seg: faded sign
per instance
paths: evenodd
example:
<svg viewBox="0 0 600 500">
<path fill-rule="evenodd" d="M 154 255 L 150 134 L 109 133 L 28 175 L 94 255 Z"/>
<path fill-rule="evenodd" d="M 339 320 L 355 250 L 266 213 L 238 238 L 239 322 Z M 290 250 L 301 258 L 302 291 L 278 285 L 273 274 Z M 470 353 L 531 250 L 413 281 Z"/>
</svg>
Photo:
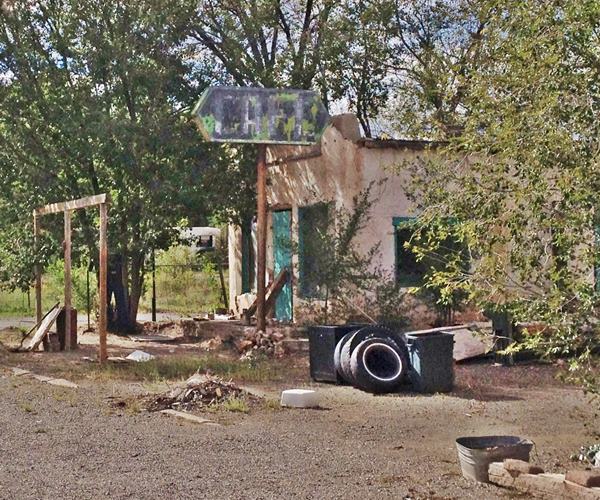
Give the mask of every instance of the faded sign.
<svg viewBox="0 0 600 500">
<path fill-rule="evenodd" d="M 234 87 L 212 87 L 207 89 L 193 110 L 194 119 L 206 140 L 217 142 L 261 143 L 272 144 L 313 144 L 319 141 L 321 135 L 329 121 L 329 116 L 318 95 L 314 91 Z"/>
</svg>

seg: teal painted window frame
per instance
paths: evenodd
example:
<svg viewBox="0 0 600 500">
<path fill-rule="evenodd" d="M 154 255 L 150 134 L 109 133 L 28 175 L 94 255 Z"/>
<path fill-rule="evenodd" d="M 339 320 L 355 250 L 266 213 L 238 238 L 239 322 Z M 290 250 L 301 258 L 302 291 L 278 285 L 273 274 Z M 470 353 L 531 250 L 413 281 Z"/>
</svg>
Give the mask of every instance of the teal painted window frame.
<svg viewBox="0 0 600 500">
<path fill-rule="evenodd" d="M 318 268 L 319 263 L 314 261 L 308 263 L 307 260 L 318 258 L 318 255 L 309 256 L 307 253 L 307 246 L 305 240 L 309 232 L 314 231 L 314 226 L 310 227 L 306 227 L 306 221 L 311 220 L 308 216 L 310 210 L 315 210 L 322 207 L 325 211 L 324 217 L 328 220 L 330 216 L 330 203 L 324 202 L 320 202 L 315 204 L 298 207 L 298 282 L 297 293 L 300 298 L 307 299 L 325 299 L 325 294 L 319 284 L 311 281 L 311 275 L 318 275 L 317 272 L 310 273 L 306 271 L 310 267 L 313 271 Z"/>
<path fill-rule="evenodd" d="M 417 217 L 393 217 L 394 237 L 394 246 L 395 264 L 394 262 L 396 284 L 402 288 L 414 287 L 422 285 L 424 280 L 424 276 L 420 278 L 414 278 L 402 274 L 400 265 L 401 255 L 401 251 L 398 230 L 408 228 L 417 221 Z"/>
</svg>

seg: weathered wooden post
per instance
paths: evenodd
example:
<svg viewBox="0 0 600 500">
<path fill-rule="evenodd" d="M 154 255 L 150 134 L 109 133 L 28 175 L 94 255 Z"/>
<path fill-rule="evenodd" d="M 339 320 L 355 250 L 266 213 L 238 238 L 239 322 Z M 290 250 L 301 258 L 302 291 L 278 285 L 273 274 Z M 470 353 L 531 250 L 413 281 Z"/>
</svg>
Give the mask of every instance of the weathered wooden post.
<svg viewBox="0 0 600 500">
<path fill-rule="evenodd" d="M 319 97 L 315 92 L 306 90 L 276 89 L 236 87 L 212 87 L 207 89 L 196 105 L 192 113 L 201 133 L 207 141 L 229 143 L 250 143 L 258 145 L 257 160 L 257 302 L 257 330 L 265 332 L 266 324 L 265 295 L 266 283 L 267 199 L 266 194 L 267 169 L 266 162 L 266 145 L 311 145 L 317 143 L 329 120 L 329 116 Z"/>
<path fill-rule="evenodd" d="M 36 263 L 34 268 L 35 278 L 35 291 L 36 313 L 36 324 L 40 323 L 43 317 L 42 308 L 42 270 L 40 264 Z M 37 253 L 39 250 L 39 245 L 40 233 L 41 231 L 39 217 L 35 209 L 33 212 L 34 236 L 34 249 L 37 257 Z"/>
<path fill-rule="evenodd" d="M 107 351 L 107 284 L 108 248 L 107 237 L 108 215 L 108 207 L 106 202 L 100 204 L 99 209 L 100 218 L 99 251 L 99 344 L 99 361 L 102 365 L 106 360 L 108 356 Z"/>
<path fill-rule="evenodd" d="M 156 265 L 155 254 L 155 250 L 153 247 L 152 252 L 152 289 L 151 312 L 151 316 L 152 322 L 157 322 L 157 312 L 156 289 Z"/>
<path fill-rule="evenodd" d="M 266 147 L 263 143 L 258 145 L 257 172 L 257 331 L 266 331 L 265 291 L 266 287 L 265 279 L 266 271 L 266 250 L 267 228 L 267 211 L 266 188 L 267 167 L 266 166 Z"/>
<path fill-rule="evenodd" d="M 72 294 L 71 271 L 72 267 L 71 254 L 71 210 L 64 210 L 64 217 L 64 295 L 65 336 L 64 347 L 64 351 L 71 351 L 71 320 L 72 298 Z"/>
</svg>

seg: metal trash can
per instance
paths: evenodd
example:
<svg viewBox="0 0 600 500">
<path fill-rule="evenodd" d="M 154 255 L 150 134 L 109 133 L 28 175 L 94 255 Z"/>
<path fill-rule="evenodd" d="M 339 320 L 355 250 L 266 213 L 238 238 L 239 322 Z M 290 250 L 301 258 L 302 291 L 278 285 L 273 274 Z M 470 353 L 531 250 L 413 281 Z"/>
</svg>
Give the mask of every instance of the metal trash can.
<svg viewBox="0 0 600 500">
<path fill-rule="evenodd" d="M 454 367 L 453 352 L 454 338 L 451 333 L 439 331 L 416 334 L 406 333 L 405 335 L 411 367 L 409 371 L 409 378 L 414 388 L 419 392 L 425 393 L 448 392 L 452 390 L 454 381 Z"/>
<path fill-rule="evenodd" d="M 310 374 L 312 379 L 316 381 L 331 382 L 340 384 L 344 382 L 338 374 L 334 362 L 334 353 L 337 343 L 349 332 L 360 329 L 363 325 L 351 324 L 346 325 L 335 325 L 313 326 L 308 329 L 309 341 Z"/>
</svg>

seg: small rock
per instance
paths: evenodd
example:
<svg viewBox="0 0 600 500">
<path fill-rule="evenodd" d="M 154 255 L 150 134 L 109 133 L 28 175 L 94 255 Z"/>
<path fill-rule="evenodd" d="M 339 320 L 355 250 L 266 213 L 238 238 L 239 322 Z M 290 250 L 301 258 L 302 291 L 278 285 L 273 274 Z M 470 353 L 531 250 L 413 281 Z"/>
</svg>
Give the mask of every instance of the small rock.
<svg viewBox="0 0 600 500">
<path fill-rule="evenodd" d="M 123 357 L 117 356 L 115 357 L 109 357 L 108 356 L 107 361 L 114 363 L 127 363 L 132 361 Z"/>
</svg>

